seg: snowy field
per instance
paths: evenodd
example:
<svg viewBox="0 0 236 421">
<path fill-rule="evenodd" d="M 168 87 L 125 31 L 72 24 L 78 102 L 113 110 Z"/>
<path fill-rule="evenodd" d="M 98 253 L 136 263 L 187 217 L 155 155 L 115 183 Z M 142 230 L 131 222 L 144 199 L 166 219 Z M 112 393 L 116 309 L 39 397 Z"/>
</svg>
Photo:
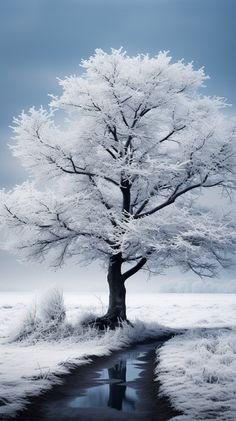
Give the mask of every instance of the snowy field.
<svg viewBox="0 0 236 421">
<path fill-rule="evenodd" d="M 128 345 L 137 340 L 141 340 L 148 336 L 155 336 L 169 329 L 188 329 L 188 331 L 166 343 L 157 357 L 159 376 L 162 386 L 162 392 L 170 397 L 172 404 L 185 415 L 175 418 L 180 421 L 209 420 L 207 419 L 234 421 L 236 416 L 236 294 L 178 294 L 128 295 L 128 317 L 135 322 L 135 329 L 128 327 L 99 337 L 93 329 L 86 333 L 82 330 L 79 321 L 84 314 L 92 312 L 99 314 L 105 313 L 108 298 L 99 294 L 89 295 L 65 294 L 65 300 L 67 317 L 67 327 L 57 331 L 56 335 L 49 335 L 47 341 L 32 336 L 28 339 L 17 343 L 10 341 L 19 330 L 29 305 L 34 309 L 40 299 L 26 293 L 1 293 L 0 298 L 0 416 L 10 416 L 23 407 L 30 396 L 35 395 L 48 388 L 54 383 L 59 381 L 55 375 L 65 373 L 75 364 L 84 364 L 90 355 L 105 355 L 114 350 Z M 68 326 L 74 326 L 70 335 L 65 335 Z"/>
</svg>

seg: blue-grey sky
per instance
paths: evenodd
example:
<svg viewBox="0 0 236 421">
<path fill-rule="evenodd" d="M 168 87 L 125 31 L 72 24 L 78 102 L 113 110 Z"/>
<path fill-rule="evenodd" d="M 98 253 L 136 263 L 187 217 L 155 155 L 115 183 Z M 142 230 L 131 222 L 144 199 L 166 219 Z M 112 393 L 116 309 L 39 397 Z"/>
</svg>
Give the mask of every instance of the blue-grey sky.
<svg viewBox="0 0 236 421">
<path fill-rule="evenodd" d="M 231 104 L 236 104 L 235 78 L 236 70 L 236 0 L 1 0 L 0 5 L 0 181 L 0 187 L 10 188 L 23 181 L 26 177 L 17 160 L 12 158 L 7 146 L 11 135 L 9 127 L 13 117 L 18 115 L 22 109 L 27 109 L 33 105 L 48 105 L 48 93 L 59 93 L 56 78 L 78 72 L 81 58 L 87 58 L 98 47 L 108 50 L 112 47 L 117 48 L 123 46 L 129 54 L 144 53 L 156 54 L 160 50 L 169 50 L 174 59 L 183 58 L 187 61 L 194 61 L 196 67 L 205 66 L 206 73 L 212 77 L 207 83 L 206 94 L 226 97 Z M 14 257 L 2 252 L 0 256 L 1 271 L 0 288 L 7 288 L 36 286 L 38 282 L 54 282 L 59 278 L 61 283 L 72 287 L 79 278 L 84 278 L 86 272 L 77 268 L 65 268 L 61 273 L 53 274 L 46 269 L 38 266 L 20 266 Z M 104 276 L 102 271 L 99 276 L 101 283 Z"/>
</svg>

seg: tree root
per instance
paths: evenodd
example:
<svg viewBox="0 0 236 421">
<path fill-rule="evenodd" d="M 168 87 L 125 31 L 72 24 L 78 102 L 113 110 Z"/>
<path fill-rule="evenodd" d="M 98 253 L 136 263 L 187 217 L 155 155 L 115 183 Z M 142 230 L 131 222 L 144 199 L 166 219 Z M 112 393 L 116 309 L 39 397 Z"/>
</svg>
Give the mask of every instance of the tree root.
<svg viewBox="0 0 236 421">
<path fill-rule="evenodd" d="M 123 327 L 125 323 L 133 327 L 132 323 L 126 318 L 125 319 L 117 316 L 111 316 L 107 314 L 106 315 L 90 320 L 86 323 L 83 325 L 97 328 L 99 330 L 105 330 L 109 329 L 114 330 L 118 327 Z"/>
</svg>

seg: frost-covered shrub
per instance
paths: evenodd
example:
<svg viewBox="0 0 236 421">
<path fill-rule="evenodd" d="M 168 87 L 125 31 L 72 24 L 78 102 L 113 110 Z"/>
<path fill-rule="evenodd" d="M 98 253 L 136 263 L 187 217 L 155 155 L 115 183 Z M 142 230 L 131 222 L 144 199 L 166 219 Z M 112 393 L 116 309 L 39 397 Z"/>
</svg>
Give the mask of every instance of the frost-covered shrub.
<svg viewBox="0 0 236 421">
<path fill-rule="evenodd" d="M 25 339 L 29 336 L 33 334 L 37 329 L 40 324 L 40 321 L 37 316 L 37 310 L 36 301 L 33 306 L 32 304 L 27 310 L 19 324 L 11 334 L 10 336 L 11 340 L 15 340 L 20 341 Z"/>
<path fill-rule="evenodd" d="M 53 288 L 47 292 L 41 299 L 39 311 L 41 320 L 46 323 L 52 323 L 56 324 L 64 322 L 66 314 L 66 311 L 64 301 L 63 293 L 60 289 L 56 288 Z"/>
<path fill-rule="evenodd" d="M 68 336 L 72 333 L 72 326 L 66 322 L 66 311 L 64 301 L 63 292 L 56 288 L 52 288 L 45 293 L 37 305 L 35 300 L 35 304 L 26 310 L 24 317 L 11 335 L 11 340 L 16 341 L 28 340 L 33 341 L 48 339 L 57 339 Z"/>
</svg>

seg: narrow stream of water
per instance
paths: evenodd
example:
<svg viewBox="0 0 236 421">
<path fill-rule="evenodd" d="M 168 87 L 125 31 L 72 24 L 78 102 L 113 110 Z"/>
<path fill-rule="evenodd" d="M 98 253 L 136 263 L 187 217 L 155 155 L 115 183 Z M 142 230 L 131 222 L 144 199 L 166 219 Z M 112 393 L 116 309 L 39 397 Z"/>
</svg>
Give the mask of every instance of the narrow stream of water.
<svg viewBox="0 0 236 421">
<path fill-rule="evenodd" d="M 130 412 L 135 411 L 138 395 L 135 387 L 134 380 L 137 380 L 142 369 L 143 362 L 140 360 L 144 355 L 144 353 L 137 350 L 124 353 L 118 356 L 117 361 L 111 361 L 106 368 L 103 368 L 97 372 L 97 385 L 85 389 L 82 396 L 74 397 L 68 402 L 68 405 L 73 408 L 96 408 L 107 407 L 126 412 Z"/>
<path fill-rule="evenodd" d="M 137 420 L 144 420 L 163 421 L 169 419 L 168 414 L 163 417 L 163 409 L 162 414 L 158 414 L 157 390 L 157 386 L 153 379 L 153 372 L 155 364 L 155 351 L 157 347 L 162 345 L 163 341 L 158 341 L 147 344 L 137 345 L 135 348 L 114 353 L 108 357 L 95 358 L 94 362 L 88 365 L 79 367 L 63 379 L 63 384 L 55 387 L 44 395 L 34 400 L 33 404 L 21 416 L 17 417 L 18 420 L 31 421 L 48 421 L 77 420 L 88 421 Z"/>
</svg>

